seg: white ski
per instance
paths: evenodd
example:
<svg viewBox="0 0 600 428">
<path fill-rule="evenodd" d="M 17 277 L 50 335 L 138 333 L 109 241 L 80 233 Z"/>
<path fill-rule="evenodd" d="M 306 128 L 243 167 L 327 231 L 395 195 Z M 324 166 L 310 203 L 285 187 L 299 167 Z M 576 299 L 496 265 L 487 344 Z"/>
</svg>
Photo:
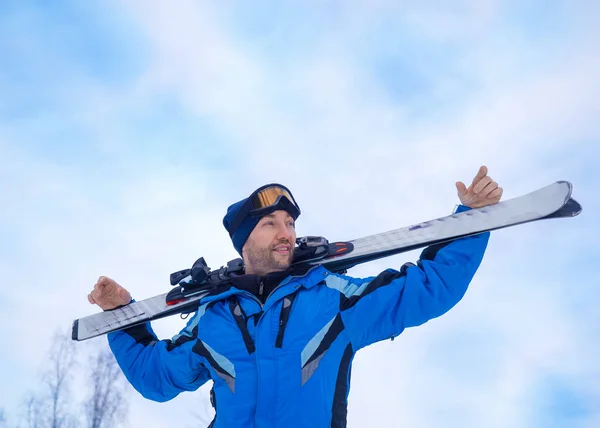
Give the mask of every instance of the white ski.
<svg viewBox="0 0 600 428">
<path fill-rule="evenodd" d="M 558 181 L 536 191 L 486 207 L 473 209 L 410 226 L 345 242 L 327 244 L 330 250 L 328 255 L 317 260 L 301 262 L 308 266 L 320 264 L 332 272 L 341 272 L 359 264 L 396 254 L 485 232 L 545 219 L 574 217 L 582 211 L 581 205 L 571 198 L 572 184 L 566 181 Z M 178 303 L 167 305 L 167 293 L 132 303 L 123 307 L 91 315 L 75 320 L 72 327 L 72 339 L 80 341 L 137 325 L 149 321 L 177 314 L 193 312 L 198 307 L 200 300 L 210 292 L 200 288 L 197 293 Z M 340 255 L 335 251 L 340 243 L 346 250 Z"/>
</svg>

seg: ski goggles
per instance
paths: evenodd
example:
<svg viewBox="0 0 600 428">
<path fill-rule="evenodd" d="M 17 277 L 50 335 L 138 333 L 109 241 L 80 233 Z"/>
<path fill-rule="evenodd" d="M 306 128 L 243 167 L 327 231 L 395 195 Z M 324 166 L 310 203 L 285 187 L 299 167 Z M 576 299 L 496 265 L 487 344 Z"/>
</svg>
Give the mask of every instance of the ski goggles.
<svg viewBox="0 0 600 428">
<path fill-rule="evenodd" d="M 301 211 L 290 190 L 284 186 L 279 184 L 268 184 L 254 191 L 246 200 L 231 224 L 231 230 L 236 230 L 248 215 L 255 217 L 261 217 L 279 209 L 286 210 L 295 220 L 299 216 Z"/>
</svg>

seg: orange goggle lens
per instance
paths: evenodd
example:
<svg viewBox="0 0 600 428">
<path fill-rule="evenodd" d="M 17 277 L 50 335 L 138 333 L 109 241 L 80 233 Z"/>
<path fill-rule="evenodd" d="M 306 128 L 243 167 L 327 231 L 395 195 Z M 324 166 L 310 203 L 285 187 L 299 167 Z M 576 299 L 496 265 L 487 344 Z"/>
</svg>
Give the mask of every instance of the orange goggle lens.
<svg viewBox="0 0 600 428">
<path fill-rule="evenodd" d="M 261 190 L 254 195 L 252 199 L 252 204 L 254 209 L 259 209 L 269 207 L 275 204 L 280 196 L 285 196 L 291 202 L 296 205 L 295 200 L 287 190 L 281 187 L 277 186 L 272 186 Z"/>
</svg>

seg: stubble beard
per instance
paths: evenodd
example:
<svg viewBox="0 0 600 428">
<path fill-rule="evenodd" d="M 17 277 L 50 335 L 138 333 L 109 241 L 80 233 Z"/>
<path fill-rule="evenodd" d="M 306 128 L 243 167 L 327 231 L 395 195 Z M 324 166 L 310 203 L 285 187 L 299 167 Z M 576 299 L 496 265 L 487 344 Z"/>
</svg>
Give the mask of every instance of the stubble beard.
<svg viewBox="0 0 600 428">
<path fill-rule="evenodd" d="M 269 247 L 257 247 L 252 241 L 248 240 L 245 250 L 248 264 L 252 269 L 253 274 L 265 275 L 271 272 L 286 270 L 291 264 L 293 258 L 294 246 L 290 244 L 290 254 L 285 258 L 275 253 L 274 249 L 276 245 L 289 244 L 287 241 L 281 242 Z"/>
</svg>

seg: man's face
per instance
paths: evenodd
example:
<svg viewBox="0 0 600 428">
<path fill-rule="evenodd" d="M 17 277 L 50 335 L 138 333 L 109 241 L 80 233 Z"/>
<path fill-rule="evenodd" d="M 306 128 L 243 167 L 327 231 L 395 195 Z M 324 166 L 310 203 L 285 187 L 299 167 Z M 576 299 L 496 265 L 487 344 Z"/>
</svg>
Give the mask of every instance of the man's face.
<svg viewBox="0 0 600 428">
<path fill-rule="evenodd" d="M 268 273 L 276 271 L 282 271 L 288 268 L 291 264 L 296 237 L 294 220 L 285 210 L 277 210 L 270 214 L 262 217 L 251 233 L 242 250 L 243 257 L 245 264 L 245 273 L 250 274 L 265 275 Z"/>
</svg>

